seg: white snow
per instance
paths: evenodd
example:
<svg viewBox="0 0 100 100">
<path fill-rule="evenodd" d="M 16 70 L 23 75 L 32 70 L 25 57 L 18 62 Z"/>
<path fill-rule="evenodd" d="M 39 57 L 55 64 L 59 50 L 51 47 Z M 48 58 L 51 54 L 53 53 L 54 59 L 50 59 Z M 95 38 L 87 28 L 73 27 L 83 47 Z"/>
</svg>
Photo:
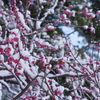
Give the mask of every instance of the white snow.
<svg viewBox="0 0 100 100">
<path fill-rule="evenodd" d="M 0 82 L 0 100 L 2 100 L 2 84 Z"/>
<path fill-rule="evenodd" d="M 30 55 L 30 52 L 28 51 L 24 51 L 24 50 L 20 52 L 22 56 L 27 57 L 31 56 Z"/>
<path fill-rule="evenodd" d="M 20 12 L 18 12 L 18 16 L 19 16 L 21 22 L 25 28 L 29 31 L 32 30 L 26 25 L 23 14 Z"/>
<path fill-rule="evenodd" d="M 18 94 L 16 91 L 12 90 L 8 84 L 3 80 L 0 80 L 0 84 L 1 83 L 7 87 L 10 92 L 14 94 Z"/>
</svg>

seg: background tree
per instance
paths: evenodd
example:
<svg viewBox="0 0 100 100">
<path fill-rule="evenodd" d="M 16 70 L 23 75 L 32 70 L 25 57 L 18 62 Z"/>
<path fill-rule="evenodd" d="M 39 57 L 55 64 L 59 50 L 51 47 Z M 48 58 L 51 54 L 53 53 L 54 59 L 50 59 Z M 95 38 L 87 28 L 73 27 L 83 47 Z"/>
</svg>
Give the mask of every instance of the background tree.
<svg viewBox="0 0 100 100">
<path fill-rule="evenodd" d="M 98 22 L 99 10 L 95 13 L 90 10 L 85 8 L 85 6 L 81 9 L 76 10 L 76 6 L 68 5 L 72 1 L 58 0 L 31 0 L 27 1 L 25 8 L 24 5 L 24 1 L 19 1 L 15 0 L 9 1 L 8 5 L 1 0 L 0 3 L 0 19 L 2 19 L 0 23 L 0 98 L 1 100 L 5 99 L 10 100 L 68 100 L 80 100 L 78 99 L 85 100 L 96 100 L 100 99 L 100 62 L 99 55 L 100 45 L 99 41 L 91 41 L 88 47 L 94 44 L 92 48 L 92 56 L 88 56 L 84 51 L 83 55 L 83 59 L 79 54 L 77 48 L 73 47 L 69 39 L 66 39 L 66 35 L 59 30 L 59 26 L 65 25 L 68 27 L 73 27 L 77 29 L 90 29 L 91 33 L 95 35 L 95 31 L 96 27 L 95 27 L 90 23 L 94 21 L 95 16 Z M 81 24 L 79 23 L 82 18 L 88 21 Z M 96 60 L 93 55 L 95 54 L 94 50 L 98 51 Z M 77 19 L 78 15 L 80 17 Z M 37 10 L 30 10 L 35 9 Z M 86 2 L 83 3 L 86 4 Z"/>
</svg>

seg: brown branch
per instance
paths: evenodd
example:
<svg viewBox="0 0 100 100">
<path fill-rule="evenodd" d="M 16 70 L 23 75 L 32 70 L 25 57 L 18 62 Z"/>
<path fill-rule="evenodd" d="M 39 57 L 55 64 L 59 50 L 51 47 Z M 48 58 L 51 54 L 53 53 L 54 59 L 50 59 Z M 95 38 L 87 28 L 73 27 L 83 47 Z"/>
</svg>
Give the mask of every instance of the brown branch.
<svg viewBox="0 0 100 100">
<path fill-rule="evenodd" d="M 5 82 L 13 84 L 17 84 L 18 86 L 18 82 L 11 80 L 4 80 Z"/>
<path fill-rule="evenodd" d="M 34 80 L 37 80 L 35 79 L 39 76 L 38 75 L 33 79 L 31 79 L 33 80 L 29 82 L 27 86 L 23 89 L 22 90 L 18 95 L 13 98 L 13 100 L 16 100 L 22 96 L 30 86 Z"/>
<path fill-rule="evenodd" d="M 6 79 L 13 78 L 15 77 L 11 75 L 9 76 L 0 76 L 0 79 Z"/>
<path fill-rule="evenodd" d="M 53 76 L 47 77 L 51 79 L 66 77 L 82 77 L 87 76 L 83 74 L 77 75 L 73 75 L 66 73 L 64 74 L 58 74 Z"/>
</svg>

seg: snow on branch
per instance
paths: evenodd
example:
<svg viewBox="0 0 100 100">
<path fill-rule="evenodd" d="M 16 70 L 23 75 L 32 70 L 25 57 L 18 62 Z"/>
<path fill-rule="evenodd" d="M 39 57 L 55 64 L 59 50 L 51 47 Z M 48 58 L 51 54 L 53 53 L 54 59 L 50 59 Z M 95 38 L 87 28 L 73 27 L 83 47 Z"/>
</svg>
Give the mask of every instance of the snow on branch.
<svg viewBox="0 0 100 100">
<path fill-rule="evenodd" d="M 99 17 L 100 11 L 94 12 L 91 8 L 87 3 L 82 1 L 82 6 L 80 7 L 72 0 L 70 5 L 68 1 L 64 0 L 19 0 L 13 0 L 6 2 L 2 0 L 0 2 L 0 99 L 4 99 L 5 96 L 7 100 L 9 99 L 14 100 L 20 99 L 23 100 L 89 100 L 87 99 L 95 100 L 99 100 L 100 92 L 100 59 L 99 55 L 100 47 L 100 41 L 95 41 L 91 39 L 88 39 L 92 41 L 85 47 L 80 50 L 76 47 L 73 46 L 70 39 L 66 38 L 66 35 L 68 38 L 70 34 L 74 34 L 75 30 L 70 33 L 67 30 L 65 34 L 60 30 L 59 26 L 64 26 L 72 28 L 77 30 L 81 30 L 83 32 L 88 31 L 87 35 L 90 34 L 95 38 L 97 30 L 99 27 L 99 21 L 100 23 Z M 92 51 L 92 56 L 88 54 L 85 50 L 90 47 Z M 94 54 L 96 55 L 94 58 Z M 7 98 L 6 96 L 7 93 Z"/>
</svg>

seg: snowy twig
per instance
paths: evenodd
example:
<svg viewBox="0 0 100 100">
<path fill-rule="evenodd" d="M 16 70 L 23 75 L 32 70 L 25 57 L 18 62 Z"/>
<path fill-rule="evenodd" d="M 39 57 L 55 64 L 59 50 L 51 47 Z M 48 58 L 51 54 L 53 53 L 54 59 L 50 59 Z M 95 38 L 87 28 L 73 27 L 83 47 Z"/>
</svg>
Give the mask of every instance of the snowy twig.
<svg viewBox="0 0 100 100">
<path fill-rule="evenodd" d="M 31 80 L 23 90 L 22 88 L 22 91 L 17 95 L 12 99 L 15 100 L 16 100 L 23 95 L 30 86 L 34 80 L 37 80 L 35 79 L 39 76 L 37 75 L 33 80 L 32 78 L 32 82 Z"/>
</svg>

